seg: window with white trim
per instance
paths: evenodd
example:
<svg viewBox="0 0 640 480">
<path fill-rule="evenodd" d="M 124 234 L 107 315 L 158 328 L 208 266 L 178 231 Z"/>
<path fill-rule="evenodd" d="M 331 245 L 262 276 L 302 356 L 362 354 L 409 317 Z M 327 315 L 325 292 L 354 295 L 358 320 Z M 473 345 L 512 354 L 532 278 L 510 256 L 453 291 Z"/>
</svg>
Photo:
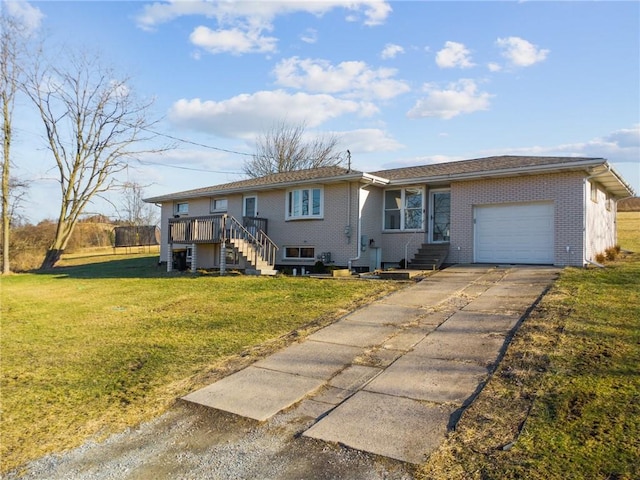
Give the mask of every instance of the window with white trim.
<svg viewBox="0 0 640 480">
<path fill-rule="evenodd" d="M 315 259 L 315 247 L 310 247 L 288 246 L 284 248 L 284 259 L 289 260 L 311 260 Z"/>
<path fill-rule="evenodd" d="M 424 228 L 424 219 L 425 197 L 423 187 L 406 187 L 406 188 L 386 190 L 384 194 L 384 224 L 383 226 L 385 230 L 419 230 Z"/>
<path fill-rule="evenodd" d="M 175 203 L 175 214 L 188 214 L 189 209 L 189 205 L 188 202 L 177 202 L 179 203 Z"/>
<path fill-rule="evenodd" d="M 228 207 L 228 202 L 226 198 L 212 198 L 211 200 L 210 207 L 210 211 L 211 213 L 218 212 L 226 212 Z"/>
<path fill-rule="evenodd" d="M 311 187 L 292 190 L 287 191 L 286 202 L 286 219 L 299 219 L 322 218 L 323 214 L 323 189 L 320 187 Z"/>
</svg>

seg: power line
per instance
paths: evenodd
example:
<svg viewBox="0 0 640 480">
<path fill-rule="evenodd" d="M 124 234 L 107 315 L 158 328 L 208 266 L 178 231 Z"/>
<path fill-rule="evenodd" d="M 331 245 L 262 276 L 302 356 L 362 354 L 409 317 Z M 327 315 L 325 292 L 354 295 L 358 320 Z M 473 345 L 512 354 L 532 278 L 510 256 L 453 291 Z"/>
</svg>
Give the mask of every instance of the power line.
<svg viewBox="0 0 640 480">
<path fill-rule="evenodd" d="M 153 134 L 171 139 L 176 141 L 193 145 L 205 148 L 232 154 L 247 156 L 253 156 L 253 154 L 251 153 L 242 152 L 226 149 L 188 140 L 171 135 L 163 133 L 158 132 L 147 128 L 141 128 L 141 129 Z"/>
<path fill-rule="evenodd" d="M 189 167 L 167 164 L 156 162 L 136 159 L 140 164 L 147 165 L 154 165 L 163 167 L 179 169 L 184 170 L 201 172 L 210 173 L 227 174 L 240 175 L 244 174 L 243 172 L 225 171 L 220 171 L 205 169 L 201 169 Z"/>
</svg>

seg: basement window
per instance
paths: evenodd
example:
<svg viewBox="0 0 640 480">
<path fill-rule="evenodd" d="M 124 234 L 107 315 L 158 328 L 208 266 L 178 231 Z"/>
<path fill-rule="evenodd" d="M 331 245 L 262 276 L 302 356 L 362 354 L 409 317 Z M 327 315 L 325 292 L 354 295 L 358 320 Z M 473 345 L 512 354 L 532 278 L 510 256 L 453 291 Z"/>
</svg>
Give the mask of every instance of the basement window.
<svg viewBox="0 0 640 480">
<path fill-rule="evenodd" d="M 285 247 L 284 254 L 284 259 L 289 260 L 311 260 L 315 259 L 315 247 L 302 247 L 292 246 L 290 247 Z"/>
</svg>

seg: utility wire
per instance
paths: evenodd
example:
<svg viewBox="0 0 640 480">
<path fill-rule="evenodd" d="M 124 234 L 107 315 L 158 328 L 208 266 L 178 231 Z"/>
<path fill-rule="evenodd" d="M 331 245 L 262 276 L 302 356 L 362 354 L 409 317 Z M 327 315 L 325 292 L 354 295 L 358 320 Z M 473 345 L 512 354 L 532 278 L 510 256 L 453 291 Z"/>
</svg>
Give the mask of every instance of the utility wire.
<svg viewBox="0 0 640 480">
<path fill-rule="evenodd" d="M 156 162 L 136 159 L 140 164 L 145 165 L 154 165 L 164 167 L 193 171 L 209 173 L 228 174 L 239 175 L 243 175 L 243 172 L 225 171 L 219 171 L 206 169 L 202 169 L 182 166 L 167 164 Z"/>
<path fill-rule="evenodd" d="M 222 152 L 240 155 L 247 156 L 253 156 L 252 153 L 241 152 L 222 148 L 200 143 L 188 140 L 167 134 L 158 132 L 147 128 L 141 128 L 141 129 L 153 134 L 171 139 L 180 142 L 189 144 Z"/>
</svg>

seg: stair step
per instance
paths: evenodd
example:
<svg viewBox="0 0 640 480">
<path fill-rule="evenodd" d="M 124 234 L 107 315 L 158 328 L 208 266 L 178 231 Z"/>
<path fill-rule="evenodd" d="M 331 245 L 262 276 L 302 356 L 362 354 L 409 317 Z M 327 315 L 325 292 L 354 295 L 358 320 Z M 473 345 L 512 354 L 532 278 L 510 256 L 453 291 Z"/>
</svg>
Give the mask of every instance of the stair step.
<svg viewBox="0 0 640 480">
<path fill-rule="evenodd" d="M 412 259 L 408 264 L 406 268 L 414 270 L 432 270 L 439 269 L 442 264 L 445 260 L 448 254 L 449 248 L 448 244 L 440 245 L 442 244 L 422 244 Z"/>
</svg>

